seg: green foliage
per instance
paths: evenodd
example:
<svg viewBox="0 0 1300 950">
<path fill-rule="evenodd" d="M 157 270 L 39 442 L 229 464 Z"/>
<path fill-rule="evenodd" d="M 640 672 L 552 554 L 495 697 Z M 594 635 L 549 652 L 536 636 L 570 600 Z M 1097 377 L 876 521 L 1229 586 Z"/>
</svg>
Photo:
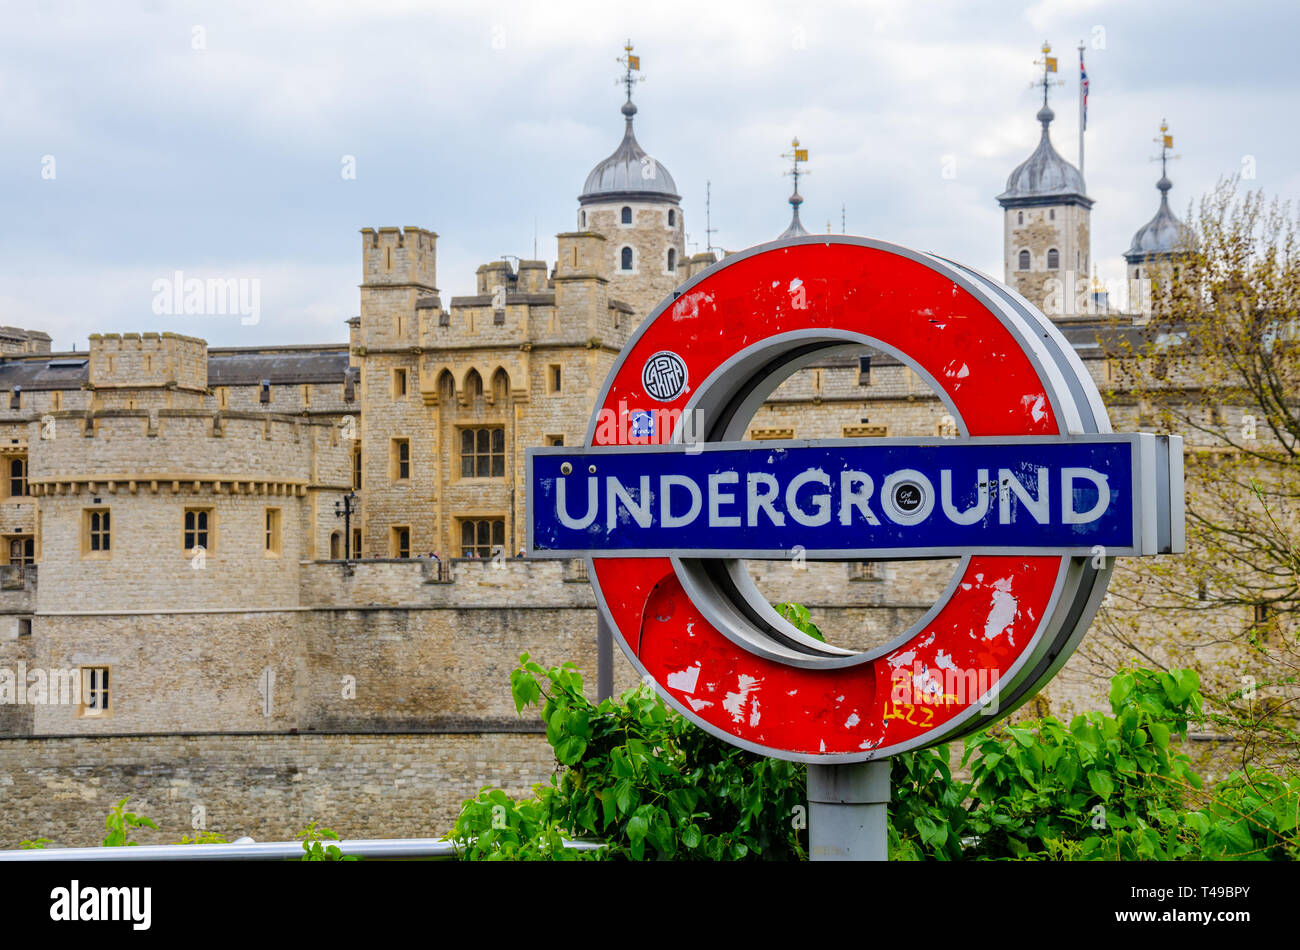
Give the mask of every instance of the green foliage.
<svg viewBox="0 0 1300 950">
<path fill-rule="evenodd" d="M 312 821 L 300 831 L 296 837 L 301 840 L 304 854 L 300 861 L 355 861 L 359 858 L 354 855 L 344 855 L 337 845 L 323 843 L 327 840 L 337 841 L 341 839 L 338 834 L 329 828 L 318 828 L 318 821 Z"/>
<path fill-rule="evenodd" d="M 19 843 L 19 848 L 23 850 L 40 849 L 46 849 L 51 842 L 51 839 L 41 837 L 33 840 L 24 840 Z"/>
<path fill-rule="evenodd" d="M 562 768 L 545 784 L 535 785 L 533 799 L 515 803 L 498 790 L 485 790 L 466 804 L 449 836 L 461 856 L 470 859 L 513 858 L 573 859 L 579 854 L 563 846 L 563 839 L 599 838 L 607 847 L 587 855 L 603 859 L 786 859 L 806 856 L 804 767 L 747 753 L 705 733 L 674 713 L 645 685 L 597 705 L 583 697 L 581 676 L 571 665 L 545 670 L 524 654 L 510 681 L 517 710 L 538 705 L 548 739 Z"/>
<path fill-rule="evenodd" d="M 124 811 L 124 807 L 130 796 L 122 798 L 107 815 L 105 821 L 108 833 L 102 842 L 103 846 L 133 846 L 139 843 L 129 840 L 130 828 L 147 827 L 158 831 L 158 826 L 148 817 Z"/>
<path fill-rule="evenodd" d="M 821 642 L 826 642 L 825 638 L 820 629 L 811 619 L 811 614 L 806 606 L 793 602 L 776 603 L 775 608 L 780 615 L 803 633 Z"/>
<path fill-rule="evenodd" d="M 229 843 L 228 839 L 224 836 L 214 832 L 208 831 L 198 831 L 192 835 L 184 835 L 179 843 L 183 845 L 198 844 L 220 844 Z"/>
<path fill-rule="evenodd" d="M 1300 859 L 1300 779 L 1257 770 L 1235 774 L 1212 789 L 1204 789 L 1187 756 L 1177 750 L 1191 723 L 1204 722 L 1198 676 L 1191 670 L 1156 671 L 1137 668 L 1112 678 L 1110 715 L 1091 711 L 1064 723 L 1052 716 L 996 727 L 968 739 L 961 761 L 971 780 L 953 778 L 948 745 L 892 757 L 889 849 L 892 860 L 1022 859 L 1048 860 Z M 524 655 L 510 679 L 516 708 L 538 707 L 561 769 L 529 799 L 516 802 L 499 789 L 485 790 L 465 805 L 449 837 L 464 859 L 801 859 L 806 857 L 805 767 L 743 752 L 698 729 L 668 709 L 645 685 L 595 706 L 583 697 L 581 676 L 571 665 L 545 670 Z M 577 838 L 601 839 L 607 848 L 582 855 L 563 843 Z"/>
</svg>

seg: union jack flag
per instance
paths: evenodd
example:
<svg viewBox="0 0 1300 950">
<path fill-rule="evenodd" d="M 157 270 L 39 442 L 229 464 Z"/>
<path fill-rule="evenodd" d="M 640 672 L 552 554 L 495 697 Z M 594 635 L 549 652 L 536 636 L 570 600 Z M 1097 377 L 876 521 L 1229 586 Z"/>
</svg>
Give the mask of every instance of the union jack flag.
<svg viewBox="0 0 1300 950">
<path fill-rule="evenodd" d="M 1083 54 L 1080 50 L 1080 84 L 1082 108 L 1082 114 L 1081 121 L 1083 130 L 1086 130 L 1087 114 L 1087 107 L 1089 87 L 1089 81 L 1084 64 Z"/>
</svg>

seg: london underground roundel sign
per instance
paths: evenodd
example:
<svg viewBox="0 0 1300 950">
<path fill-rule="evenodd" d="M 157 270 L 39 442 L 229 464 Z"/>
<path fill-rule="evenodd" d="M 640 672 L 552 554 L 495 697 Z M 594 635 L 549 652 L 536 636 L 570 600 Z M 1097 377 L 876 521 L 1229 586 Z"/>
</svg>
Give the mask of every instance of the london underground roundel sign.
<svg viewBox="0 0 1300 950">
<path fill-rule="evenodd" d="M 597 601 L 630 660 L 672 706 L 703 728 L 741 747 L 777 757 L 822 763 L 862 761 L 957 738 L 1012 710 L 1046 683 L 1073 651 L 1102 600 L 1116 556 L 1177 552 L 1183 545 L 1181 439 L 1113 432 L 1095 385 L 1068 342 L 1045 317 L 1012 290 L 972 270 L 930 255 L 866 239 L 821 236 L 789 239 L 728 257 L 683 286 L 656 309 L 622 350 L 597 401 L 584 447 L 528 451 L 529 556 L 586 558 Z M 948 588 L 919 620 L 876 649 L 852 653 L 806 636 L 780 616 L 759 592 L 740 559 L 788 559 L 799 553 L 810 559 L 961 558 Z M 896 357 L 931 386 L 952 416 L 956 437 L 741 441 L 756 411 L 779 384 L 799 368 L 863 344 Z"/>
</svg>

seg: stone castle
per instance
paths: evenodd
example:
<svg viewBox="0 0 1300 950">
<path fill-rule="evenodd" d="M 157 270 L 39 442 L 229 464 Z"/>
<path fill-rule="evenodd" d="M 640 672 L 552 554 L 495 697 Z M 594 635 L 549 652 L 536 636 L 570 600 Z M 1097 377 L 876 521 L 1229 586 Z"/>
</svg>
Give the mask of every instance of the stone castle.
<svg viewBox="0 0 1300 950">
<path fill-rule="evenodd" d="M 59 844 L 97 843 L 105 810 L 125 794 L 164 830 L 148 840 L 169 841 L 194 828 L 283 840 L 314 817 L 347 836 L 438 835 L 449 828 L 459 802 L 489 783 L 518 793 L 551 773 L 552 757 L 535 721 L 515 715 L 507 675 L 525 649 L 543 663 L 575 662 L 592 677 L 596 664 L 596 614 L 583 563 L 522 560 L 526 447 L 581 443 L 596 396 L 625 340 L 674 287 L 717 262 L 713 253 L 687 256 L 681 199 L 670 172 L 638 145 L 629 84 L 622 141 L 587 177 L 576 210 L 576 229 L 558 234 L 555 260 L 496 261 L 478 268 L 476 294 L 444 301 L 437 286 L 437 234 L 420 227 L 362 229 L 360 315 L 349 320 L 346 344 L 221 348 L 175 333 L 93 333 L 86 352 L 52 353 L 45 333 L 0 327 L 0 446 L 6 478 L 0 518 L 0 669 L 38 671 L 44 698 L 0 695 L 0 847 L 43 834 Z M 910 368 L 885 354 L 865 352 L 802 368 L 776 391 L 750 424 L 750 439 L 949 435 L 956 431 L 942 404 Z M 753 565 L 754 578 L 770 599 L 804 601 L 839 645 L 866 649 L 928 609 L 953 569 L 949 561 Z M 1003 191 L 1006 281 L 1038 305 L 1065 270 L 1088 274 L 1090 207 L 1082 175 L 1053 149 L 1044 103 L 1041 142 Z M 1177 232 L 1162 176 L 1160 209 L 1129 250 L 1133 271 L 1169 262 Z M 1104 390 L 1109 372 L 1095 313 L 1061 318 L 1061 326 Z M 1137 407 L 1120 398 L 1112 408 L 1117 428 L 1137 428 Z M 1063 676 L 1062 702 L 1092 700 Z M 632 685 L 632 669 L 617 658 L 616 687 Z M 789 235 L 799 233 L 797 180 Z"/>
</svg>

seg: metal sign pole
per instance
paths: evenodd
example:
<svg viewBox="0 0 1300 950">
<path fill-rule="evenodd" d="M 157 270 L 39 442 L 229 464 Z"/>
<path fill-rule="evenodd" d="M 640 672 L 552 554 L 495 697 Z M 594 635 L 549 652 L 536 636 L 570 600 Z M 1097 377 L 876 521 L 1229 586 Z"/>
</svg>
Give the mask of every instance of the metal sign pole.
<svg viewBox="0 0 1300 950">
<path fill-rule="evenodd" d="M 825 765 L 809 764 L 807 768 L 807 787 L 809 807 L 809 858 L 814 861 L 888 861 L 888 838 L 887 809 L 890 798 L 890 760 L 886 758 L 860 763 Z"/>
</svg>

